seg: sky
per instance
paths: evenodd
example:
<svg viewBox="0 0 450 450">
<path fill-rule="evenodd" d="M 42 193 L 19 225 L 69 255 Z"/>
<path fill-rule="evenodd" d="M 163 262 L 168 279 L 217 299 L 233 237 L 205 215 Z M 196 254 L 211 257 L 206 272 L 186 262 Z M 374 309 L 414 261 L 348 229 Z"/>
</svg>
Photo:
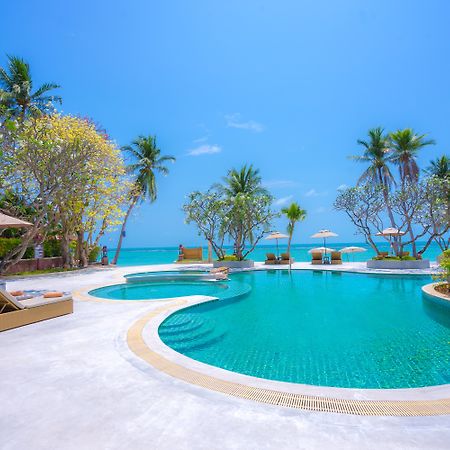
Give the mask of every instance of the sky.
<svg viewBox="0 0 450 450">
<path fill-rule="evenodd" d="M 450 3 L 446 0 L 355 0 L 201 1 L 97 0 L 86 1 L 16 0 L 1 4 L 2 24 L 0 31 L 0 66 L 6 65 L 6 54 L 21 56 L 29 62 L 35 83 L 55 82 L 61 85 L 64 113 L 91 117 L 105 128 L 118 145 L 126 145 L 139 135 L 155 134 L 162 153 L 177 157 L 167 177 L 158 176 L 158 199 L 154 204 L 141 204 L 130 219 L 124 247 L 195 245 L 204 243 L 193 226 L 186 226 L 181 208 L 189 191 L 206 189 L 225 175 L 230 168 L 251 164 L 259 169 L 264 182 L 275 198 L 275 209 L 297 200 L 308 213 L 307 220 L 299 226 L 293 241 L 310 244 L 310 234 L 325 228 L 338 232 L 341 242 L 362 241 L 344 215 L 332 210 L 338 187 L 354 185 L 365 166 L 348 159 L 349 155 L 361 153 L 355 140 L 365 137 L 369 128 L 383 126 L 387 131 L 410 127 L 436 140 L 437 145 L 424 149 L 419 161 L 422 166 L 450 150 Z M 114 248 L 118 232 L 107 234 L 102 243 Z M 285 230 L 286 222 L 280 218 L 272 229 Z"/>
</svg>

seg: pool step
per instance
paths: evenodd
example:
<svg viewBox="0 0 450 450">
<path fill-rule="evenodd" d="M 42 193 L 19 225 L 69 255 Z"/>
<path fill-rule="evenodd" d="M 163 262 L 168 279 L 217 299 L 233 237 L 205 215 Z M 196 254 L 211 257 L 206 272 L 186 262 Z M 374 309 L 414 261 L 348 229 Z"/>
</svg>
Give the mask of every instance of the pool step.
<svg viewBox="0 0 450 450">
<path fill-rule="evenodd" d="M 168 327 L 162 324 L 159 329 L 159 333 L 161 337 L 169 337 L 174 335 L 178 335 L 181 333 L 189 333 L 194 331 L 203 326 L 204 322 L 200 320 L 192 320 L 183 325 L 179 325 Z"/>
<path fill-rule="evenodd" d="M 193 340 L 186 340 L 177 344 L 172 345 L 173 349 L 179 352 L 188 352 L 196 350 L 201 350 L 209 347 L 219 342 L 223 339 L 226 334 L 225 331 L 218 334 L 211 333 L 201 338 Z"/>
<path fill-rule="evenodd" d="M 189 332 L 190 333 L 179 333 L 179 334 L 166 337 L 161 336 L 166 345 L 172 346 L 179 345 L 177 344 L 183 345 L 188 342 L 201 340 L 203 338 L 212 334 L 214 330 L 211 326 L 206 328 L 204 327 L 193 333 Z"/>
</svg>

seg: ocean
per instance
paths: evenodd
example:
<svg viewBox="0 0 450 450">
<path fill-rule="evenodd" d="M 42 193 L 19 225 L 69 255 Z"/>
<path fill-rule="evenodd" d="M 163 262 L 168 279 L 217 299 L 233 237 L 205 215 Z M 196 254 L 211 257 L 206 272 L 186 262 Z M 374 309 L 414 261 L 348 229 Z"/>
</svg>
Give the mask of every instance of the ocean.
<svg viewBox="0 0 450 450">
<path fill-rule="evenodd" d="M 127 266 L 171 263 L 177 260 L 178 254 L 178 247 L 160 247 L 146 248 L 122 248 L 120 255 L 118 265 Z M 338 250 L 344 247 L 353 246 L 363 247 L 368 250 L 362 253 L 344 254 L 343 261 L 365 261 L 373 257 L 375 253 L 368 245 L 359 243 L 338 243 L 327 240 L 327 247 Z M 323 245 L 318 239 L 316 244 L 296 244 L 291 246 L 291 253 L 293 258 L 297 261 L 309 261 L 311 257 L 307 250 Z M 266 258 L 266 253 L 276 253 L 276 245 L 258 245 L 248 258 L 257 261 L 264 261 Z M 437 244 L 432 244 L 424 254 L 424 258 L 434 261 L 441 251 Z M 389 244 L 385 243 L 379 245 L 380 251 L 389 251 Z M 286 244 L 280 242 L 279 249 L 280 253 L 286 250 Z M 112 249 L 107 252 L 110 260 L 112 259 L 116 250 Z M 207 247 L 206 244 L 203 248 L 204 259 L 207 259 Z M 232 247 L 227 247 L 227 253 L 232 255 Z"/>
</svg>

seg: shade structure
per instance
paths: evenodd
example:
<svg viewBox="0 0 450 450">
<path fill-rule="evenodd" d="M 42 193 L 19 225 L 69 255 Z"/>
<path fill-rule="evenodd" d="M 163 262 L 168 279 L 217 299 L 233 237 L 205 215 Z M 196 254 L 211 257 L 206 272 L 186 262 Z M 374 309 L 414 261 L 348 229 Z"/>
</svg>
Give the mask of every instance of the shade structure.
<svg viewBox="0 0 450 450">
<path fill-rule="evenodd" d="M 323 239 L 323 248 L 326 248 L 326 238 L 332 237 L 336 237 L 339 236 L 335 233 L 329 230 L 323 229 L 325 230 L 320 230 L 320 231 L 312 235 L 311 238 L 319 238 Z M 330 252 L 324 251 L 325 255 Z"/>
<path fill-rule="evenodd" d="M 350 247 L 345 247 L 340 250 L 338 250 L 342 253 L 358 253 L 367 251 L 367 249 L 362 247 L 352 246 L 348 246 Z"/>
<path fill-rule="evenodd" d="M 289 236 L 285 234 L 283 234 L 279 232 L 273 232 L 269 234 L 265 239 L 270 240 L 276 240 L 277 254 L 277 258 L 279 255 L 279 247 L 278 240 L 280 239 L 284 239 L 289 238 Z"/>
<path fill-rule="evenodd" d="M 398 230 L 397 228 L 389 227 L 391 228 L 387 228 L 380 232 L 376 233 L 377 236 L 401 236 L 405 234 L 406 234 L 406 232 Z"/>
<path fill-rule="evenodd" d="M 17 218 L 0 213 L 0 229 L 13 228 L 28 228 L 34 226 L 30 223 Z"/>
<path fill-rule="evenodd" d="M 353 253 L 351 254 L 358 253 L 359 253 L 367 251 L 367 249 L 362 247 L 352 246 L 347 246 L 349 247 L 345 247 L 338 251 L 340 251 L 343 255 L 344 253 L 348 254 Z M 347 256 L 348 262 L 349 260 L 349 256 Z M 354 260 L 354 255 L 353 257 L 353 262 Z"/>
<path fill-rule="evenodd" d="M 326 247 L 316 247 L 318 248 L 314 248 L 308 251 L 308 253 L 312 254 L 313 253 L 320 253 L 324 254 L 334 252 L 332 251 L 336 251 L 334 249 Z"/>
</svg>

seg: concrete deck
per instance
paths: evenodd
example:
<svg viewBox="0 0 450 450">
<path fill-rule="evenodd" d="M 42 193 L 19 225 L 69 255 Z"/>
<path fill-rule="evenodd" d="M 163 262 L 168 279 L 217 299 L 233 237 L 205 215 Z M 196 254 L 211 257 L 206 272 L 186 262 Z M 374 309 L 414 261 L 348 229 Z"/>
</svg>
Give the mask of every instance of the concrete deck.
<svg viewBox="0 0 450 450">
<path fill-rule="evenodd" d="M 156 370 L 135 356 L 126 345 L 126 332 L 139 317 L 162 305 L 163 301 L 142 302 L 75 301 L 75 314 L 0 333 L 1 356 L 0 363 L 0 432 L 2 449 L 192 449 L 241 448 L 245 449 L 286 448 L 322 449 L 326 448 L 369 449 L 382 447 L 388 449 L 448 449 L 450 440 L 450 421 L 448 416 L 422 417 L 366 417 L 328 413 L 317 413 L 278 407 L 230 397 L 185 383 Z M 33 277 L 8 282 L 8 289 L 41 289 L 77 290 L 100 284 L 113 284 L 125 273 L 174 267 L 160 266 L 89 270 L 82 272 Z M 352 265 L 343 265 L 338 270 L 359 269 Z"/>
</svg>

